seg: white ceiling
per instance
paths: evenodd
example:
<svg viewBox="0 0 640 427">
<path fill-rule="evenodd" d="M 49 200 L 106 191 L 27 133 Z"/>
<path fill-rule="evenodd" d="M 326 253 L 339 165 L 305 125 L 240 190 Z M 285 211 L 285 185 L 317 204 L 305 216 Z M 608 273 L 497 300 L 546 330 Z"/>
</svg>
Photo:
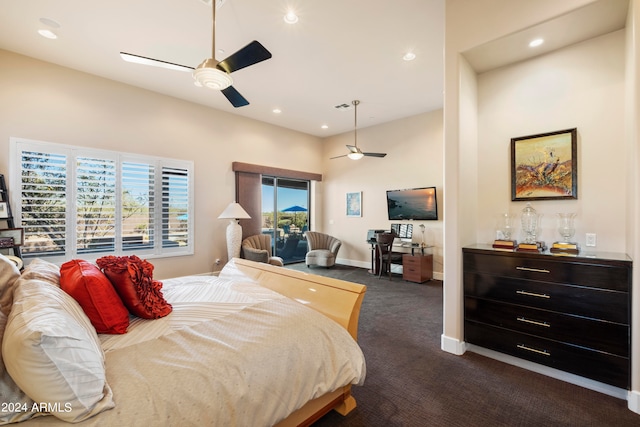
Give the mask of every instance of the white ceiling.
<svg viewBox="0 0 640 427">
<path fill-rule="evenodd" d="M 273 54 L 271 59 L 233 73 L 234 86 L 251 104 L 234 109 L 220 92 L 194 86 L 191 74 L 124 62 L 118 54 L 122 51 L 194 67 L 211 55 L 211 7 L 206 0 L 111 0 L 104 2 L 81 0 L 2 0 L 0 18 L 0 48 L 193 102 L 317 136 L 327 136 L 345 132 L 353 128 L 353 110 L 339 111 L 334 106 L 361 99 L 358 111 L 358 127 L 364 127 L 442 108 L 443 65 L 444 0 L 405 0 L 383 1 L 357 0 L 225 0 L 216 15 L 216 48 L 226 51 L 215 56 L 222 60 L 253 40 L 258 40 Z M 47 27 L 40 22 L 41 17 L 60 23 L 57 40 L 46 39 L 37 34 L 38 29 Z M 293 25 L 285 23 L 283 17 L 290 6 L 297 11 L 299 22 Z M 413 51 L 418 57 L 410 63 L 401 58 L 406 51 Z M 283 111 L 279 114 L 272 113 L 274 107 Z"/>
<path fill-rule="evenodd" d="M 542 55 L 569 45 L 577 43 L 621 29 L 625 27 L 629 0 L 599 0 L 565 14 L 553 18 L 539 24 L 478 46 L 463 54 L 476 72 L 480 73 L 536 56 Z M 545 43 L 532 49 L 528 47 L 529 42 L 537 38 L 543 38 Z"/>
<path fill-rule="evenodd" d="M 211 55 L 211 0 L 113 0 L 98 3 L 90 0 L 2 0 L 0 18 L 0 48 L 236 114 L 322 137 L 353 130 L 353 109 L 343 110 L 334 107 L 358 99 L 358 127 L 365 127 L 442 108 L 443 98 L 444 0 L 220 0 L 216 23 L 216 48 L 226 51 L 215 55 L 221 61 L 253 40 L 258 40 L 274 55 L 271 59 L 233 73 L 234 87 L 250 101 L 248 106 L 234 109 L 220 92 L 195 86 L 189 73 L 127 63 L 118 54 L 122 51 L 194 67 Z M 521 60 L 624 27 L 629 0 L 600 0 L 571 13 L 478 47 L 464 54 L 476 71 L 480 72 Z M 59 22 L 58 40 L 45 39 L 37 34 L 38 29 L 48 27 L 40 22 L 41 17 Z M 531 51 L 522 46 L 534 35 L 543 35 L 547 40 L 541 49 Z M 284 22 L 283 17 L 290 7 L 299 15 L 299 23 L 292 25 Z M 401 60 L 406 51 L 414 52 L 418 58 L 409 62 Z M 280 114 L 272 113 L 275 108 L 282 110 Z"/>
</svg>

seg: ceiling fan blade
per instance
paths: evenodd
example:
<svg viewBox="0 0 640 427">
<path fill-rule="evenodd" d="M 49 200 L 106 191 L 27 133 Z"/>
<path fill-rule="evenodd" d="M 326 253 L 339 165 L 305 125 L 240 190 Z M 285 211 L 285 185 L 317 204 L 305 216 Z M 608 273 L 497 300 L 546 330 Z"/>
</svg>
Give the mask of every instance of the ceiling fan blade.
<svg viewBox="0 0 640 427">
<path fill-rule="evenodd" d="M 329 159 L 335 159 L 345 157 L 347 157 L 347 155 L 341 155 L 339 156 L 332 157 Z"/>
<path fill-rule="evenodd" d="M 255 40 L 250 43 L 225 59 L 218 64 L 217 67 L 228 73 L 231 73 L 241 69 L 268 59 L 272 57 L 272 54 L 261 44 Z"/>
<path fill-rule="evenodd" d="M 244 106 L 249 105 L 249 103 L 233 86 L 229 86 L 221 91 L 225 97 L 229 100 L 232 105 L 236 108 Z"/>
<path fill-rule="evenodd" d="M 346 146 L 352 154 L 353 153 L 357 153 L 361 152 L 359 148 L 357 146 L 351 145 L 346 145 Z"/>
<path fill-rule="evenodd" d="M 191 72 L 195 69 L 193 67 L 185 66 L 183 65 L 146 57 L 129 53 L 123 52 L 119 52 L 122 59 L 128 62 L 164 68 L 174 70 L 187 72 Z"/>
<path fill-rule="evenodd" d="M 365 152 L 363 152 L 364 156 L 375 157 L 383 158 L 384 157 L 388 154 L 384 153 L 380 153 Z"/>
</svg>

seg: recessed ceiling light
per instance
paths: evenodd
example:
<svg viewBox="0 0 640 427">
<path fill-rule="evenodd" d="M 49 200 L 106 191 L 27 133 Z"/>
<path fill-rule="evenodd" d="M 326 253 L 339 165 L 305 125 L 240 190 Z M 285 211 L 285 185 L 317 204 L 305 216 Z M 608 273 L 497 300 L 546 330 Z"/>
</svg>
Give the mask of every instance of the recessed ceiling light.
<svg viewBox="0 0 640 427">
<path fill-rule="evenodd" d="M 411 52 L 407 52 L 403 57 L 403 60 L 407 61 L 411 61 L 415 59 L 416 57 L 415 53 Z"/>
<path fill-rule="evenodd" d="M 323 129 L 328 129 L 328 125 L 324 124 L 320 127 Z"/>
<path fill-rule="evenodd" d="M 57 39 L 57 35 L 51 30 L 47 29 L 39 29 L 38 32 L 40 35 L 46 38 L 51 39 Z"/>
<path fill-rule="evenodd" d="M 298 16 L 291 10 L 287 12 L 283 19 L 284 19 L 285 22 L 289 24 L 294 24 L 298 22 Z"/>
<path fill-rule="evenodd" d="M 529 44 L 529 47 L 535 47 L 539 46 L 544 43 L 544 39 L 540 38 L 532 40 Z"/>
<path fill-rule="evenodd" d="M 280 109 L 276 108 L 271 111 L 276 114 L 280 114 L 282 111 Z"/>
</svg>

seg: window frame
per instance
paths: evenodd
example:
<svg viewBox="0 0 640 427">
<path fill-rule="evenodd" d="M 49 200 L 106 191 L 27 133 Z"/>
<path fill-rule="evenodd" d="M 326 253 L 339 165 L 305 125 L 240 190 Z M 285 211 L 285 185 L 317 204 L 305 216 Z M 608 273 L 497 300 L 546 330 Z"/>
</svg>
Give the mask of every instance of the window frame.
<svg viewBox="0 0 640 427">
<path fill-rule="evenodd" d="M 194 212 L 194 165 L 193 161 L 166 158 L 155 156 L 40 141 L 16 137 L 10 137 L 10 165 L 12 210 L 18 227 L 23 227 L 22 208 L 22 152 L 27 151 L 65 155 L 66 165 L 66 191 L 65 242 L 64 254 L 30 253 L 22 253 L 24 259 L 44 258 L 52 262 L 62 262 L 76 258 L 91 260 L 107 255 L 125 256 L 134 254 L 148 259 L 192 255 L 195 247 Z M 77 244 L 78 233 L 77 228 L 77 180 L 76 178 L 78 157 L 114 160 L 115 164 L 115 215 L 114 248 L 102 252 L 78 251 Z M 153 209 L 154 244 L 152 248 L 123 249 L 123 229 L 122 225 L 123 205 L 123 163 L 136 163 L 152 165 L 154 178 L 153 189 L 154 196 Z M 183 246 L 163 246 L 163 215 L 165 211 L 165 202 L 163 192 L 163 179 L 166 168 L 184 170 L 186 174 L 187 196 L 187 244 Z"/>
</svg>

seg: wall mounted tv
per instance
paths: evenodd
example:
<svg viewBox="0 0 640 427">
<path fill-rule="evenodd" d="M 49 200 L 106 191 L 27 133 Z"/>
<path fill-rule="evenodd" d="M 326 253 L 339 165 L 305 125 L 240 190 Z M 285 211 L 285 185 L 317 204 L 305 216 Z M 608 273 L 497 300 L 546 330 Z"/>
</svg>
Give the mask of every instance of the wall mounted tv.
<svg viewBox="0 0 640 427">
<path fill-rule="evenodd" d="M 396 190 L 388 190 L 387 194 L 388 220 L 438 220 L 436 187 L 419 188 Z"/>
</svg>

